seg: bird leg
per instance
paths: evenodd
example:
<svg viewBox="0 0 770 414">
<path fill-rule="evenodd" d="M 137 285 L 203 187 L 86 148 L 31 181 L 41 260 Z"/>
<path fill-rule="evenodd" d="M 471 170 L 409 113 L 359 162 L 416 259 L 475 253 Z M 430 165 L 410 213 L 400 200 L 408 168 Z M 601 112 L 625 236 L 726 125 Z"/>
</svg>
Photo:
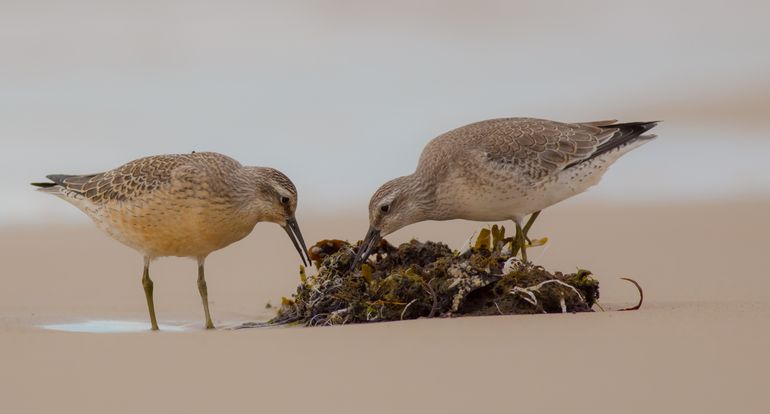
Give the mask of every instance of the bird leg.
<svg viewBox="0 0 770 414">
<path fill-rule="evenodd" d="M 151 323 L 151 330 L 159 330 L 158 326 L 154 307 L 153 292 L 153 282 L 149 276 L 149 258 L 145 257 L 144 272 L 143 270 L 142 285 L 143 285 L 149 311 Z"/>
<path fill-rule="evenodd" d="M 205 314 L 206 322 L 206 329 L 214 329 L 214 325 L 211 318 L 209 308 L 208 298 L 207 291 L 207 286 L 204 275 L 204 261 L 200 259 L 198 269 L 198 278 L 197 282 L 203 305 Z"/>
<path fill-rule="evenodd" d="M 528 237 L 528 233 L 530 229 L 541 212 L 542 211 L 538 211 L 530 215 L 530 216 L 526 224 L 523 229 L 523 233 L 525 240 L 529 243 L 531 243 L 531 239 Z"/>
<path fill-rule="evenodd" d="M 516 226 L 516 234 L 514 239 L 515 245 L 512 251 L 514 258 L 520 249 L 521 253 L 522 261 L 527 262 L 526 246 L 526 242 L 525 238 L 524 233 L 520 224 L 515 222 Z"/>
<path fill-rule="evenodd" d="M 527 245 L 531 243 L 531 240 L 528 236 L 528 232 L 539 215 L 541 211 L 537 211 L 531 215 L 523 228 L 521 226 L 518 222 L 515 222 L 516 228 L 516 234 L 514 238 L 514 245 L 512 249 L 512 255 L 515 257 L 518 253 L 520 249 L 521 255 L 523 261 L 528 261 L 527 255 L 526 253 Z"/>
</svg>

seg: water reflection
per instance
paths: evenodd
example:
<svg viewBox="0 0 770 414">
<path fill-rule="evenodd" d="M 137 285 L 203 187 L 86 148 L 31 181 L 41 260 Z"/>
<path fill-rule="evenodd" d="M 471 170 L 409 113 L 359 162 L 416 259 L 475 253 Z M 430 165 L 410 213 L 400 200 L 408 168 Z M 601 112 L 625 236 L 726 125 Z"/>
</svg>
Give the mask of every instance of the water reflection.
<svg viewBox="0 0 770 414">
<path fill-rule="evenodd" d="M 79 322 L 42 325 L 40 327 L 44 329 L 51 330 L 69 332 L 100 333 L 120 333 L 143 332 L 150 332 L 150 326 L 149 322 L 111 320 L 91 320 Z M 188 327 L 175 325 L 159 324 L 160 331 L 170 332 L 178 332 L 189 331 Z"/>
</svg>

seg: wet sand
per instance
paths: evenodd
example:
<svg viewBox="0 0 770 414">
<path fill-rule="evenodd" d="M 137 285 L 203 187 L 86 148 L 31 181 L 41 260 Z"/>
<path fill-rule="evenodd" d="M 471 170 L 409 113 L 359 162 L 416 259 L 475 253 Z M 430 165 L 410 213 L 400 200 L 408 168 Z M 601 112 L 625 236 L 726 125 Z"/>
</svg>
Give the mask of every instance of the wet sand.
<svg viewBox="0 0 770 414">
<path fill-rule="evenodd" d="M 551 238 L 548 247 L 533 251 L 533 259 L 552 270 L 592 269 L 602 284 L 602 305 L 612 310 L 636 302 L 635 288 L 617 277 L 632 276 L 645 288 L 645 305 L 641 311 L 558 315 L 510 316 L 427 320 L 325 328 L 283 328 L 203 332 L 194 261 L 164 258 L 152 266 L 159 323 L 186 328 L 183 332 L 70 333 L 41 329 L 40 325 L 101 320 L 147 323 L 139 256 L 86 225 L 6 226 L 0 229 L 3 270 L 0 279 L 0 411 L 12 413 L 61 412 L 366 412 L 515 412 L 765 412 L 770 402 L 768 383 L 770 336 L 770 200 L 728 203 L 695 203 L 665 206 L 591 205 L 569 202 L 544 212 L 531 234 Z M 264 304 L 289 295 L 296 286 L 298 257 L 280 227 L 261 223 L 250 237 L 209 258 L 207 274 L 213 317 L 220 327 L 271 316 Z M 367 226 L 360 212 L 328 217 L 298 213 L 306 240 L 362 237 Z M 480 225 L 460 221 L 410 226 L 389 238 L 394 243 L 415 236 L 461 246 Z"/>
</svg>

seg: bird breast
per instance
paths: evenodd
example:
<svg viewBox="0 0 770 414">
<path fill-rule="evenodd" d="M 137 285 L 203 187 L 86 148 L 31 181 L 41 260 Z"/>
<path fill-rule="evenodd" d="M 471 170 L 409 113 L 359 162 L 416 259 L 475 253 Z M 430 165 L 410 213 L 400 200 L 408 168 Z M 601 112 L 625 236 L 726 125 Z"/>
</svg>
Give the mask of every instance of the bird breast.
<svg viewBox="0 0 770 414">
<path fill-rule="evenodd" d="M 247 236 L 256 224 L 256 220 L 245 215 L 227 201 L 213 197 L 176 197 L 172 194 L 161 195 L 156 192 L 153 197 L 144 197 L 125 202 L 111 202 L 103 205 L 91 216 L 97 225 L 117 240 L 151 257 L 173 256 L 188 257 L 203 257 Z"/>
</svg>

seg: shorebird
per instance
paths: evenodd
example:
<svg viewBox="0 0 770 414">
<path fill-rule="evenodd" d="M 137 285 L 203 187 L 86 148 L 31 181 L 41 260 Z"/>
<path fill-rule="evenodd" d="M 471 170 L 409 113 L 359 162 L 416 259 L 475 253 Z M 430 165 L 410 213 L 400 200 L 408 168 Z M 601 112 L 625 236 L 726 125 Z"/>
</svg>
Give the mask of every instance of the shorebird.
<svg viewBox="0 0 770 414">
<path fill-rule="evenodd" d="M 407 225 L 423 221 L 461 219 L 477 221 L 497 221 L 512 220 L 516 227 L 514 256 L 520 248 L 523 261 L 527 259 L 528 232 L 541 210 L 587 190 L 598 182 L 609 166 L 624 154 L 655 138 L 655 135 L 643 135 L 658 122 L 618 123 L 614 120 L 579 123 L 566 123 L 530 118 L 503 118 L 483 121 L 458 128 L 436 137 L 425 146 L 414 173 L 388 181 L 372 195 L 369 205 L 369 229 L 359 249 L 353 264 L 353 269 L 367 259 L 381 238 Z M 529 215 L 529 220 L 525 225 L 523 219 Z"/>
<path fill-rule="evenodd" d="M 141 253 L 145 261 L 142 280 L 153 331 L 158 329 L 153 297 L 153 283 L 149 275 L 149 264 L 154 259 L 167 256 L 188 257 L 197 260 L 198 268 L 197 284 L 204 308 L 206 329 L 214 329 L 209 310 L 207 288 L 204 273 L 204 264 L 208 255 L 246 237 L 258 222 L 271 222 L 282 225 L 305 264 L 307 249 L 295 217 L 297 194 L 294 184 L 281 172 L 272 168 L 243 166 L 235 160 L 222 154 L 207 152 L 188 154 L 152 156 L 135 160 L 117 168 L 103 173 L 84 175 L 47 175 L 50 182 L 31 183 L 42 191 L 59 197 L 77 207 L 90 217 L 99 228 L 115 239 Z"/>
</svg>

